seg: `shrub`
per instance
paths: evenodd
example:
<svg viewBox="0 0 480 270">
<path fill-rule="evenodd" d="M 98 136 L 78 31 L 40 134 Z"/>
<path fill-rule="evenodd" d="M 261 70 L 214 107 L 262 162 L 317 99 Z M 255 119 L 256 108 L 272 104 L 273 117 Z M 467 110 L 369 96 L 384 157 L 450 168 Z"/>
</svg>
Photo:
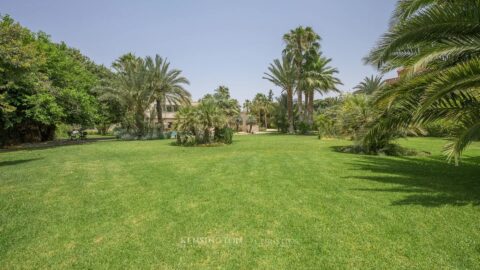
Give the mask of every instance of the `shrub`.
<svg viewBox="0 0 480 270">
<path fill-rule="evenodd" d="M 228 144 L 232 144 L 233 142 L 233 130 L 229 128 L 227 128 L 225 132 L 225 139 L 224 143 Z"/>
<path fill-rule="evenodd" d="M 197 144 L 197 139 L 195 135 L 186 133 L 178 133 L 176 139 L 176 143 L 177 145 L 188 146 L 193 146 Z"/>
<path fill-rule="evenodd" d="M 71 127 L 72 126 L 65 124 L 61 123 L 56 125 L 55 134 L 55 139 L 63 139 L 68 138 L 68 132 L 70 131 Z"/>
<path fill-rule="evenodd" d="M 87 134 L 88 135 L 94 135 L 98 134 L 98 131 L 94 129 L 88 129 L 84 130 Z"/>
<path fill-rule="evenodd" d="M 319 139 L 320 139 L 325 136 L 334 137 L 336 136 L 335 125 L 335 121 L 330 117 L 325 114 L 320 114 L 316 116 L 315 121 L 315 125 L 317 126 Z"/>
<path fill-rule="evenodd" d="M 216 140 L 217 142 L 221 142 L 227 144 L 231 144 L 233 141 L 233 131 L 231 128 L 227 127 L 220 129 L 218 129 L 218 137 L 217 134 L 217 130 L 216 128 L 215 134 Z"/>
<path fill-rule="evenodd" d="M 132 140 L 136 139 L 137 136 L 133 134 L 126 129 L 118 127 L 117 127 L 113 129 L 113 134 L 117 139 L 126 140 Z"/>
<path fill-rule="evenodd" d="M 309 132 L 311 128 L 312 127 L 308 124 L 304 122 L 300 122 L 298 125 L 298 127 L 299 133 L 304 135 L 309 133 Z"/>
<path fill-rule="evenodd" d="M 458 129 L 457 125 L 451 122 L 445 121 L 435 121 L 437 122 L 428 123 L 425 127 L 426 133 L 427 131 L 428 136 L 435 137 L 446 137 L 454 135 L 456 130 Z"/>
<path fill-rule="evenodd" d="M 318 128 L 318 139 L 322 139 L 325 135 L 325 131 L 321 128 Z"/>
</svg>

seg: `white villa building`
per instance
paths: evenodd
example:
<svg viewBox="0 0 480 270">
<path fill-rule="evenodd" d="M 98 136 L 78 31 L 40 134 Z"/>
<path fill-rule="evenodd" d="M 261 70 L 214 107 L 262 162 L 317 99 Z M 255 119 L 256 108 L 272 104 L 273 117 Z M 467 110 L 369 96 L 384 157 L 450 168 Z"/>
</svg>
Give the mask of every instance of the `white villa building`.
<svg viewBox="0 0 480 270">
<path fill-rule="evenodd" d="M 167 102 L 162 111 L 163 117 L 164 126 L 166 130 L 172 130 L 175 119 L 176 113 L 181 107 L 181 105 L 177 105 Z M 156 104 L 154 101 L 150 106 L 145 113 L 145 118 L 152 118 L 154 123 L 158 122 L 157 121 L 157 117 L 155 111 Z M 239 126 L 239 132 L 249 132 L 249 125 L 246 124 L 248 116 L 245 112 L 241 112 L 240 115 L 242 119 L 242 123 Z M 252 125 L 252 132 L 255 133 L 259 131 L 259 125 Z M 195 106 L 199 103 L 197 102 L 191 102 L 192 105 Z"/>
</svg>

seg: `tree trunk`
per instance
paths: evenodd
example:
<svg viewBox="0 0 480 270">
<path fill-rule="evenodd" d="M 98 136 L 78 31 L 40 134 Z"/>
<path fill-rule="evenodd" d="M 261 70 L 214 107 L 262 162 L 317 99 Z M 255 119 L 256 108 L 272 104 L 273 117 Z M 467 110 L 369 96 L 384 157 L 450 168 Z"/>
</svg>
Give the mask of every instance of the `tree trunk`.
<svg viewBox="0 0 480 270">
<path fill-rule="evenodd" d="M 163 113 L 161 99 L 157 98 L 156 101 L 157 122 L 158 130 L 158 135 L 162 134 L 164 130 L 163 115 Z"/>
<path fill-rule="evenodd" d="M 269 128 L 268 127 L 267 117 L 267 113 L 268 112 L 264 111 L 264 121 L 265 129 Z"/>
<path fill-rule="evenodd" d="M 303 117 L 303 107 L 302 96 L 302 92 L 297 86 L 297 102 L 299 118 L 299 122 L 303 122 L 304 118 Z"/>
<path fill-rule="evenodd" d="M 305 91 L 304 94 L 305 101 L 304 102 L 304 119 L 308 124 L 309 118 L 308 104 L 309 102 L 309 92 Z"/>
<path fill-rule="evenodd" d="M 287 103 L 288 121 L 289 126 L 288 129 L 288 133 L 292 134 L 294 133 L 293 120 L 293 93 L 292 89 L 288 89 L 290 90 L 287 90 Z"/>
<path fill-rule="evenodd" d="M 309 94 L 308 110 L 309 112 L 309 124 L 311 125 L 313 124 L 314 106 L 314 91 L 311 91 Z"/>
<path fill-rule="evenodd" d="M 206 128 L 204 131 L 204 143 L 210 143 L 210 132 L 209 128 Z"/>
<path fill-rule="evenodd" d="M 137 108 L 137 110 L 135 118 L 135 123 L 137 130 L 137 135 L 139 138 L 143 136 L 144 134 L 144 110 L 140 109 L 142 108 Z"/>
</svg>

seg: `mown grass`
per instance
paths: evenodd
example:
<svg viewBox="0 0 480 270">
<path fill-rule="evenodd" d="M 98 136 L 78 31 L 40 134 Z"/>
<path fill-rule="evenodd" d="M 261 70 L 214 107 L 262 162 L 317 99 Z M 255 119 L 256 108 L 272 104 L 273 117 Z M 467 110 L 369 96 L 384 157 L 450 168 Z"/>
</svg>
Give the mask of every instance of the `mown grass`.
<svg viewBox="0 0 480 270">
<path fill-rule="evenodd" d="M 473 144 L 466 153 L 461 166 L 455 167 L 446 163 L 439 153 L 445 141 L 440 139 L 418 138 L 400 142 L 405 146 L 433 153 L 425 157 L 400 157 L 366 156 L 334 152 L 334 147 L 350 143 L 338 140 L 319 140 L 310 136 L 259 135 L 255 136 L 236 136 L 233 145 L 221 147 L 174 147 L 167 141 L 108 141 L 89 144 L 0 153 L 0 268 L 67 268 L 250 269 L 479 269 L 480 262 L 480 143 Z"/>
</svg>

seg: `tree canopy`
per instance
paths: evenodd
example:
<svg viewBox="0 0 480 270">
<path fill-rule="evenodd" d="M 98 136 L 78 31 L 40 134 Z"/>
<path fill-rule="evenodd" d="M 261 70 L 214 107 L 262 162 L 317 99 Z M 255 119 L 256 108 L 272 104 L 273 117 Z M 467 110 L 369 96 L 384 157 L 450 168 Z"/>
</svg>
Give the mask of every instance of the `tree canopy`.
<svg viewBox="0 0 480 270">
<path fill-rule="evenodd" d="M 55 43 L 51 41 L 48 35 L 42 32 L 34 33 L 23 27 L 8 16 L 2 16 L 0 23 L 0 113 L 1 125 L 0 144 L 47 140 L 53 138 L 57 124 L 62 123 L 86 126 L 92 126 L 100 120 L 99 103 L 91 89 L 103 78 L 109 76 L 110 71 L 106 68 L 95 64 L 77 50 L 69 47 L 64 43 Z"/>
</svg>

